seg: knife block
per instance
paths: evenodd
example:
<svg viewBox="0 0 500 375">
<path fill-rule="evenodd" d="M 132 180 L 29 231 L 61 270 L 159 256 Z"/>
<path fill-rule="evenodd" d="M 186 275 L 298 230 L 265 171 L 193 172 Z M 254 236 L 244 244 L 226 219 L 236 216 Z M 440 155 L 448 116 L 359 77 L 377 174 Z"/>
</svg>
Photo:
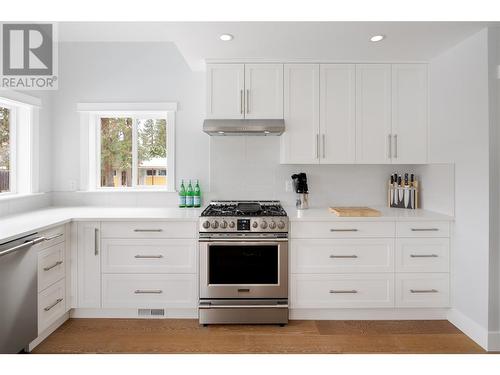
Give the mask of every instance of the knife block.
<svg viewBox="0 0 500 375">
<path fill-rule="evenodd" d="M 396 187 L 391 184 L 389 180 L 388 185 L 388 193 L 387 197 L 388 201 L 388 207 L 410 209 L 415 209 L 419 207 L 419 183 L 415 180 L 412 186 L 398 186 Z"/>
</svg>

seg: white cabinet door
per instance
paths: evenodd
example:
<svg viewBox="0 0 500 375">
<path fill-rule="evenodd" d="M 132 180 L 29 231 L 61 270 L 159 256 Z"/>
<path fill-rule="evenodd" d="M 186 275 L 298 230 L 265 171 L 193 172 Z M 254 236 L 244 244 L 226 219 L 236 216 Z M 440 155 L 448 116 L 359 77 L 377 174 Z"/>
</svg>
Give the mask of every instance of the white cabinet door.
<svg viewBox="0 0 500 375">
<path fill-rule="evenodd" d="M 356 163 L 367 164 L 391 163 L 390 148 L 391 124 L 391 65 L 387 64 L 361 64 L 356 66 Z"/>
<path fill-rule="evenodd" d="M 100 250 L 100 222 L 83 222 L 78 224 L 77 233 L 77 294 L 78 308 L 97 308 L 101 307 L 101 273 Z"/>
<path fill-rule="evenodd" d="M 245 64 L 245 118 L 250 119 L 283 119 L 283 64 Z"/>
<path fill-rule="evenodd" d="M 428 125 L 428 82 L 427 65 L 423 64 L 396 64 L 392 66 L 392 122 L 393 146 L 393 163 L 404 164 L 427 163 Z"/>
<path fill-rule="evenodd" d="M 240 119 L 244 118 L 244 64 L 209 64 L 207 67 L 207 111 L 206 118 L 231 119 Z"/>
<path fill-rule="evenodd" d="M 343 163 L 353 163 L 355 160 L 355 80 L 356 72 L 354 64 L 322 64 L 320 67 L 320 120 L 321 148 L 320 163 L 324 164 Z"/>
<path fill-rule="evenodd" d="M 284 67 L 284 109 L 285 131 L 281 137 L 281 163 L 286 164 L 317 164 L 319 161 L 319 149 L 320 145 L 319 128 L 319 64 L 286 64 Z"/>
</svg>

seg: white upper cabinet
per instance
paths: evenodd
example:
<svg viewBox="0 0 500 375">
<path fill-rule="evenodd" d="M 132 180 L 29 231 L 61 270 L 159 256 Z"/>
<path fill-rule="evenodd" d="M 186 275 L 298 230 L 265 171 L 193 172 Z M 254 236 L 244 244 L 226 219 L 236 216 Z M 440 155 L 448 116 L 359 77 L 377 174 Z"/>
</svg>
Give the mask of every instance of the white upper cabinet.
<svg viewBox="0 0 500 375">
<path fill-rule="evenodd" d="M 245 64 L 245 118 L 250 119 L 283 119 L 283 64 Z"/>
<path fill-rule="evenodd" d="M 427 162 L 428 126 L 428 80 L 427 65 L 421 64 L 396 64 L 392 66 L 392 125 L 393 147 L 392 157 L 393 163 L 404 164 L 418 164 Z"/>
<path fill-rule="evenodd" d="M 231 119 L 244 119 L 244 64 L 209 64 L 207 67 L 207 111 L 206 118 Z"/>
<path fill-rule="evenodd" d="M 366 164 L 382 164 L 391 162 L 391 64 L 362 64 L 356 66 L 356 159 L 357 163 Z"/>
<path fill-rule="evenodd" d="M 318 164 L 320 153 L 319 112 L 319 64 L 285 64 L 284 69 L 284 109 L 285 131 L 281 136 L 281 163 L 288 164 Z"/>
<path fill-rule="evenodd" d="M 320 130 L 321 140 L 320 164 L 348 163 L 355 163 L 355 141 L 356 137 L 355 108 L 355 87 L 356 69 L 354 64 L 322 64 L 320 67 Z"/>
<path fill-rule="evenodd" d="M 283 118 L 283 64 L 207 64 L 207 110 L 206 117 L 213 119 L 278 119 Z"/>
</svg>

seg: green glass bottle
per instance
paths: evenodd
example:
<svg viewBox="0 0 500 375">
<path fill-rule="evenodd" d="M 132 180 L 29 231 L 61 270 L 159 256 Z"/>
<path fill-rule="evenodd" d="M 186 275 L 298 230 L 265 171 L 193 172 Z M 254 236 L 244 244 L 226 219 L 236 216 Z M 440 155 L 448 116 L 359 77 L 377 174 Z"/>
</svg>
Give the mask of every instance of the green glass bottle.
<svg viewBox="0 0 500 375">
<path fill-rule="evenodd" d="M 193 188 L 191 182 L 191 180 L 189 180 L 189 183 L 186 192 L 186 207 L 191 208 L 193 207 L 193 203 L 194 193 Z"/>
<path fill-rule="evenodd" d="M 199 184 L 199 180 L 196 180 L 196 184 L 194 188 L 193 206 L 197 208 L 201 207 L 201 192 Z"/>
<path fill-rule="evenodd" d="M 179 191 L 179 207 L 181 208 L 185 208 L 186 206 L 186 191 L 183 180 L 181 180 L 181 183 Z"/>
</svg>

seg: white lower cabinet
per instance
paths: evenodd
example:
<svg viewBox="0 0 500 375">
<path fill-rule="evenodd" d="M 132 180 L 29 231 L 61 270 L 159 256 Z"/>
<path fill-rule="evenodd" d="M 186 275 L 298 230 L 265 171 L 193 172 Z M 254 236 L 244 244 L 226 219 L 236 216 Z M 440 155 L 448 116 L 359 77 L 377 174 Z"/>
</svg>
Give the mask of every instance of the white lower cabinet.
<svg viewBox="0 0 500 375">
<path fill-rule="evenodd" d="M 65 296 L 65 284 L 64 280 L 61 280 L 39 293 L 38 300 L 38 333 L 40 334 L 66 312 L 65 303 L 66 305 Z"/>
<path fill-rule="evenodd" d="M 300 274 L 292 275 L 291 292 L 291 302 L 292 308 L 367 308 L 390 307 L 394 307 L 394 274 L 387 274 L 375 273 L 373 274 L 355 274 L 322 275 Z"/>
<path fill-rule="evenodd" d="M 396 272 L 448 272 L 450 260 L 449 253 L 449 238 L 400 238 L 396 240 Z"/>
<path fill-rule="evenodd" d="M 450 279 L 448 273 L 405 273 L 403 274 L 396 274 L 396 307 L 449 307 L 449 285 Z"/>
<path fill-rule="evenodd" d="M 50 247 L 43 250 L 38 253 L 38 291 L 40 292 L 57 281 L 63 279 L 65 276 L 65 243 L 63 242 Z"/>
<path fill-rule="evenodd" d="M 103 308 L 195 308 L 197 304 L 197 276 L 194 274 L 180 275 L 160 274 L 103 274 L 102 284 Z"/>
<path fill-rule="evenodd" d="M 97 308 L 101 307 L 101 267 L 100 222 L 82 222 L 77 224 L 77 306 L 80 308 Z"/>
</svg>

